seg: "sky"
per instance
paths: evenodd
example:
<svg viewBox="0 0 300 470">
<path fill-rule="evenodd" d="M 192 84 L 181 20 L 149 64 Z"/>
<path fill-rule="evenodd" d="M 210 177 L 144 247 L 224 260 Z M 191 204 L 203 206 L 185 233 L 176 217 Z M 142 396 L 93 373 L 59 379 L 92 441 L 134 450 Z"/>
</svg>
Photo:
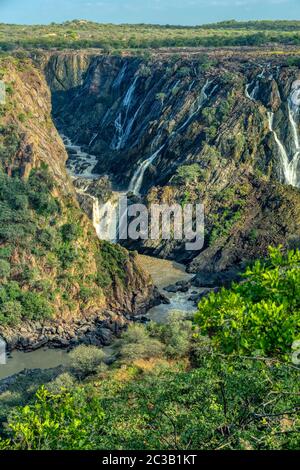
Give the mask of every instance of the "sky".
<svg viewBox="0 0 300 470">
<path fill-rule="evenodd" d="M 103 23 L 139 23 L 172 24 L 192 25 L 232 19 L 241 20 L 264 19 L 300 19 L 300 0 L 0 0 L 0 22 L 5 23 L 32 24 L 47 24 L 51 22 L 60 23 L 67 20 L 78 19 L 85 19 Z"/>
</svg>

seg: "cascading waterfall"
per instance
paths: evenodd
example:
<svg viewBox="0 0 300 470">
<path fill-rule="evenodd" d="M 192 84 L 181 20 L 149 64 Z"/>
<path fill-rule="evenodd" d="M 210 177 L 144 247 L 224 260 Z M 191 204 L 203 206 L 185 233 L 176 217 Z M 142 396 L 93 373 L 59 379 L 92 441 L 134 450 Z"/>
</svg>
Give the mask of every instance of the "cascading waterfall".
<svg viewBox="0 0 300 470">
<path fill-rule="evenodd" d="M 274 113 L 270 112 L 268 112 L 268 119 L 270 132 L 272 132 L 274 136 L 275 141 L 278 147 L 281 162 L 281 166 L 285 182 L 288 184 L 292 184 L 290 181 L 289 160 L 288 155 L 286 151 L 284 146 L 280 140 L 277 133 L 274 129 L 273 125 L 274 121 Z"/>
<path fill-rule="evenodd" d="M 116 131 L 111 144 L 111 148 L 115 150 L 121 150 L 124 146 L 128 139 L 133 123 L 140 108 L 138 110 L 128 123 L 127 120 L 129 111 L 131 107 L 136 86 L 139 77 L 137 74 L 134 80 L 127 91 L 122 102 L 122 107 L 117 116 L 114 123 Z M 122 118 L 122 110 L 126 110 L 125 111 L 124 121 Z"/>
<path fill-rule="evenodd" d="M 93 206 L 93 223 L 97 234 L 99 239 L 113 242 L 117 242 L 117 208 L 119 197 L 108 201 L 100 207 L 98 198 L 95 198 L 96 200 Z"/>
<path fill-rule="evenodd" d="M 118 88 L 121 84 L 125 75 L 125 74 L 127 70 L 127 62 L 125 62 L 122 67 L 113 84 L 113 88 Z"/>
<path fill-rule="evenodd" d="M 272 134 L 277 145 L 279 154 L 282 174 L 284 183 L 297 187 L 300 187 L 300 182 L 297 172 L 300 161 L 300 141 L 297 121 L 299 113 L 300 103 L 300 80 L 296 80 L 292 85 L 291 92 L 287 101 L 287 110 L 288 118 L 287 125 L 291 131 L 292 139 L 292 146 L 286 146 L 281 140 L 277 132 L 274 127 L 274 113 L 268 110 L 268 117 L 269 129 Z M 266 70 L 264 68 L 254 81 L 246 85 L 245 95 L 253 101 L 255 101 L 259 90 L 260 83 L 260 79 L 265 77 Z M 268 79 L 273 79 L 274 75 L 270 73 Z M 253 86 L 255 82 L 255 85 L 251 92 L 249 91 Z"/>
<path fill-rule="evenodd" d="M 119 193 L 114 193 L 113 199 L 109 200 L 104 204 L 100 205 L 99 199 L 89 192 L 89 184 L 85 184 L 81 187 L 76 187 L 76 192 L 81 195 L 90 198 L 92 202 L 92 216 L 93 224 L 99 239 L 116 242 L 117 224 L 117 208 L 119 197 Z M 65 136 L 62 136 L 65 145 L 68 150 L 74 152 L 76 158 L 69 159 L 67 163 L 67 168 L 73 179 L 91 180 L 100 177 L 92 173 L 97 161 L 95 156 L 82 152 L 81 147 L 73 144 L 69 138 Z"/>
<path fill-rule="evenodd" d="M 97 137 L 98 135 L 98 133 L 94 133 L 88 145 L 90 147 Z"/>
<path fill-rule="evenodd" d="M 155 159 L 161 151 L 165 145 L 164 143 L 163 145 L 147 159 L 140 163 L 130 182 L 129 186 L 128 191 L 131 192 L 136 195 L 139 195 L 142 186 L 144 175 L 146 170 Z"/>
<path fill-rule="evenodd" d="M 260 83 L 260 79 L 265 78 L 265 69 L 263 68 L 262 72 L 260 72 L 254 80 L 246 85 L 245 92 L 246 97 L 251 100 L 254 101 L 255 101 L 257 94 L 259 90 Z M 252 91 L 251 92 L 249 91 L 252 87 Z"/>
<path fill-rule="evenodd" d="M 281 167 L 285 183 L 296 187 L 300 187 L 300 183 L 297 172 L 300 161 L 300 143 L 297 119 L 299 114 L 300 100 L 300 81 L 298 80 L 292 84 L 291 92 L 289 96 L 287 105 L 288 109 L 288 125 L 290 126 L 292 137 L 292 146 L 290 152 L 281 141 L 277 133 L 274 129 L 274 113 L 268 111 L 269 125 L 269 130 L 273 133 L 275 141 L 278 146 L 281 164 Z"/>
<path fill-rule="evenodd" d="M 183 129 L 188 125 L 195 115 L 197 115 L 205 102 L 214 92 L 217 86 L 213 87 L 213 88 L 209 94 L 207 94 L 207 90 L 209 86 L 210 86 L 212 82 L 211 80 L 207 80 L 203 87 L 202 88 L 199 96 L 193 103 L 190 109 L 189 115 L 185 122 L 177 129 L 177 133 Z"/>
</svg>

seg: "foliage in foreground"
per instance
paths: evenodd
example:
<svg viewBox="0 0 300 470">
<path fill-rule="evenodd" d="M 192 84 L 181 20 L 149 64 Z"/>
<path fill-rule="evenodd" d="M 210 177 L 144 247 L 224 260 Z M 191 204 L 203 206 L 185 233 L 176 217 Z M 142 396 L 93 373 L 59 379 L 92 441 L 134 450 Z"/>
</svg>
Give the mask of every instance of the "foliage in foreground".
<svg viewBox="0 0 300 470">
<path fill-rule="evenodd" d="M 33 401 L 13 409 L 2 432 L 0 443 L 2 449 L 39 449 L 172 450 L 216 450 L 223 449 L 271 450 L 300 449 L 300 412 L 299 367 L 270 356 L 275 354 L 284 356 L 290 351 L 291 343 L 299 330 L 299 251 L 291 251 L 284 257 L 279 249 L 272 249 L 265 264 L 258 262 L 246 271 L 246 282 L 201 301 L 196 319 L 200 330 L 211 333 L 211 338 L 200 335 L 190 322 L 175 314 L 170 319 L 169 323 L 162 325 L 151 324 L 146 327 L 132 324 L 119 342 L 119 359 L 109 370 L 100 366 L 104 355 L 85 346 L 81 357 L 79 348 L 73 352 L 72 374 L 64 372 L 45 387 L 40 388 Z M 236 352 L 255 352 L 266 356 L 237 356 Z M 210 319 L 217 327 L 205 330 L 205 323 Z M 264 304 L 275 306 L 264 311 Z M 79 384 L 76 378 L 82 380 L 85 376 L 85 381 Z M 231 320 L 235 313 L 235 325 Z M 231 354 L 224 356 L 223 350 Z"/>
<path fill-rule="evenodd" d="M 9 421 L 7 440 L 1 441 L 0 447 L 15 449 L 187 449 L 299 449 L 299 371 L 288 365 L 272 361 L 262 361 L 234 358 L 227 359 L 205 355 L 196 368 L 190 369 L 184 360 L 177 364 L 160 359 L 136 361 L 132 364 L 99 376 L 98 380 L 77 388 L 55 394 L 41 388 L 33 403 L 15 410 Z"/>
<path fill-rule="evenodd" d="M 270 356 L 280 356 L 286 359 L 290 356 L 293 342 L 300 338 L 300 250 L 290 251 L 285 255 L 278 249 L 270 248 L 269 259 L 265 262 L 257 261 L 252 268 L 248 268 L 245 273 L 245 282 L 233 285 L 231 289 L 222 289 L 221 292 L 211 294 L 200 302 L 195 320 L 200 328 L 201 333 L 210 335 L 215 346 L 227 353 L 258 354 Z"/>
</svg>

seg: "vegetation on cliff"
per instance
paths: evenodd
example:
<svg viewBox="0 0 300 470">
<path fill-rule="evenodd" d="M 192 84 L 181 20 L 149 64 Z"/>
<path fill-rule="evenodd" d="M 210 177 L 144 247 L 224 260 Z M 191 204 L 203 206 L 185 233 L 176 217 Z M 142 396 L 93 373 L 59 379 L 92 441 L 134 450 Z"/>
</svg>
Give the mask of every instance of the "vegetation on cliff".
<svg viewBox="0 0 300 470">
<path fill-rule="evenodd" d="M 135 259 L 124 248 L 99 241 L 92 224 L 81 210 L 76 199 L 75 191 L 65 169 L 66 153 L 62 142 L 51 120 L 50 93 L 42 76 L 29 60 L 6 57 L 0 61 L 0 74 L 6 85 L 6 101 L 0 105 L 0 305 L 0 326 L 5 337 L 3 328 L 16 326 L 25 321 L 39 322 L 52 318 L 72 319 L 78 316 L 99 314 L 112 301 L 116 309 L 124 309 L 123 302 L 129 311 L 137 307 L 131 303 L 142 287 L 152 290 L 150 279 L 138 268 L 134 269 Z M 113 295 L 116 288 L 119 296 Z"/>
</svg>

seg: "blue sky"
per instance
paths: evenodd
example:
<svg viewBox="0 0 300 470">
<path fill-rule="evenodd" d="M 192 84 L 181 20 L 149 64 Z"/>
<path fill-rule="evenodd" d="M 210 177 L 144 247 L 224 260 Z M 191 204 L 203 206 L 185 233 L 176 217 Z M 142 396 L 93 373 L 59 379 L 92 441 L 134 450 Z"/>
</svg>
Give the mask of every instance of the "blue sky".
<svg viewBox="0 0 300 470">
<path fill-rule="evenodd" d="M 57 22 L 61 22 L 72 19 L 86 19 L 106 23 L 138 23 L 181 24 L 188 25 L 199 24 L 230 19 L 244 20 L 253 19 L 300 19 L 300 0 L 0 0 L 0 22 L 30 24 Z"/>
</svg>

